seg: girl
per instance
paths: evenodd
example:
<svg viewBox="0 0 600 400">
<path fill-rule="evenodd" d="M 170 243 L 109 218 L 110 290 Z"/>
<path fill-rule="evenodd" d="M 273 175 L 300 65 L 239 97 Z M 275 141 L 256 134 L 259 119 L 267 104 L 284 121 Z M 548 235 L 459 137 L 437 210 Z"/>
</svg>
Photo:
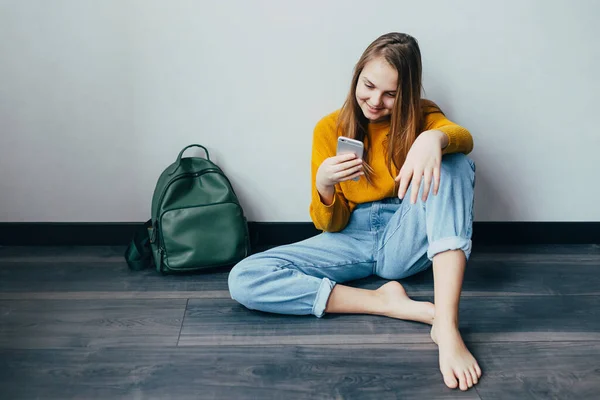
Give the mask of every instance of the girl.
<svg viewBox="0 0 600 400">
<path fill-rule="evenodd" d="M 434 103 L 421 98 L 421 56 L 417 41 L 407 34 L 389 33 L 380 37 L 368 46 L 356 65 L 349 94 L 341 109 L 321 119 L 314 130 L 312 154 L 312 195 L 310 214 L 315 226 L 325 232 L 301 242 L 276 248 L 248 257 L 233 268 L 228 281 L 232 298 L 251 309 L 284 314 L 313 314 L 319 318 L 326 313 L 366 313 L 432 324 L 431 336 L 439 349 L 439 366 L 447 387 L 466 390 L 476 384 L 481 376 L 480 367 L 465 345 L 458 330 L 458 312 L 464 269 L 471 252 L 471 244 L 475 175 L 475 164 L 466 156 L 473 148 L 473 139 L 466 129 L 448 120 Z M 435 304 L 410 300 L 401 284 L 396 281 L 429 268 L 433 264 Z M 336 155 L 337 138 L 341 135 L 364 142 L 365 151 L 361 160 L 353 154 Z M 373 275 L 392 280 L 376 290 L 353 288 L 340 283 Z"/>
</svg>

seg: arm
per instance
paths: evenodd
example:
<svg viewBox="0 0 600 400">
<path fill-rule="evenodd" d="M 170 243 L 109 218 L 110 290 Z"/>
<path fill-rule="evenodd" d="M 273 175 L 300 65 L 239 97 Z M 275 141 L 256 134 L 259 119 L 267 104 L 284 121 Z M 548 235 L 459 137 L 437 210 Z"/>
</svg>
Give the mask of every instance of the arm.
<svg viewBox="0 0 600 400">
<path fill-rule="evenodd" d="M 443 133 L 444 135 L 440 137 L 443 154 L 458 153 L 469 154 L 473 149 L 473 137 L 467 129 L 447 119 L 438 107 L 429 107 L 426 112 L 428 113 L 425 117 L 425 132 L 435 131 Z"/>
</svg>

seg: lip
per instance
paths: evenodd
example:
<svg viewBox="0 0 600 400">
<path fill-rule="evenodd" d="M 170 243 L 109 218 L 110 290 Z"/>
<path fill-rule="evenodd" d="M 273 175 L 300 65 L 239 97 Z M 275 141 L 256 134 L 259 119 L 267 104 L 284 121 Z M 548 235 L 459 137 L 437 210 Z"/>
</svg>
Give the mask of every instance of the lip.
<svg viewBox="0 0 600 400">
<path fill-rule="evenodd" d="M 374 113 L 377 113 L 383 109 L 384 108 L 374 108 L 367 103 L 365 103 L 367 106 L 369 110 L 370 111 Z"/>
</svg>

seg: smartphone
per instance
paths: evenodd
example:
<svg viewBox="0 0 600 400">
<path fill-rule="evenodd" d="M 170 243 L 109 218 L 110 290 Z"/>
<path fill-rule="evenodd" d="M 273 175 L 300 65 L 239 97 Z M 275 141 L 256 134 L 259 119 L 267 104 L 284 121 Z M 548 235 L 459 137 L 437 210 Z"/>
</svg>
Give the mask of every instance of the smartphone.
<svg viewBox="0 0 600 400">
<path fill-rule="evenodd" d="M 338 137 L 337 150 L 336 155 L 351 153 L 355 153 L 356 157 L 362 159 L 364 151 L 364 145 L 362 141 L 357 140 L 349 138 L 342 136 Z M 357 177 L 352 180 L 357 182 L 361 177 Z"/>
</svg>

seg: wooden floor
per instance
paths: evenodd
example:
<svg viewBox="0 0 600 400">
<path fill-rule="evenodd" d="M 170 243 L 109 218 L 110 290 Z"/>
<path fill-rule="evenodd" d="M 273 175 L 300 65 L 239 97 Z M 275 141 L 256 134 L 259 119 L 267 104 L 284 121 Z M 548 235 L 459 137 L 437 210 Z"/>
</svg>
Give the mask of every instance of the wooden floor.
<svg viewBox="0 0 600 400">
<path fill-rule="evenodd" d="M 475 250 L 468 265 L 461 302 L 460 327 L 466 342 L 480 363 L 484 375 L 476 389 L 462 392 L 445 388 L 439 371 L 436 346 L 431 342 L 427 325 L 374 316 L 361 315 L 291 316 L 277 315 L 248 310 L 229 298 L 226 270 L 208 274 L 160 277 L 153 271 L 129 272 L 122 257 L 124 247 L 0 247 L 0 399 L 377 399 L 600 399 L 600 245 L 577 246 L 488 247 Z M 431 270 L 402 281 L 411 297 L 433 300 Z M 355 287 L 376 288 L 385 280 L 371 278 L 352 283 Z"/>
</svg>

